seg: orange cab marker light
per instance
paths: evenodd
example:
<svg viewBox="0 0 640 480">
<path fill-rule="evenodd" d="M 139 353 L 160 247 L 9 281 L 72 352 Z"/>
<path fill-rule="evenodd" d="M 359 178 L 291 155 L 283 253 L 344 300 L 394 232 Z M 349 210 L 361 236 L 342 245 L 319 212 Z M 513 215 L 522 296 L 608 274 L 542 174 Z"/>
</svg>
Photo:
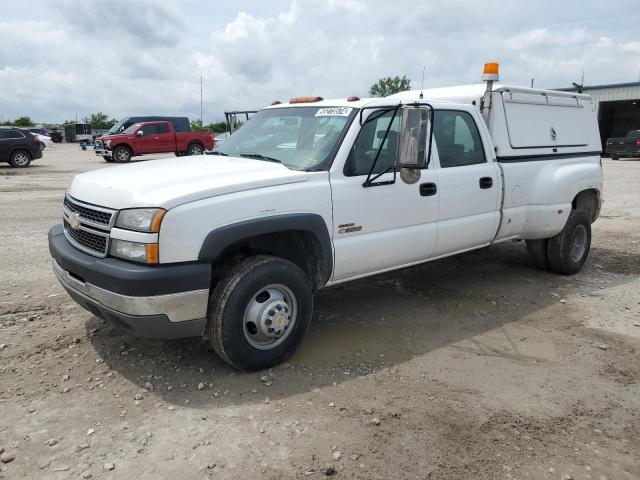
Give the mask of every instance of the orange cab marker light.
<svg viewBox="0 0 640 480">
<path fill-rule="evenodd" d="M 166 210 L 164 210 L 160 209 L 154 216 L 151 222 L 151 232 L 159 232 L 160 226 L 164 216 L 166 214 Z"/>
<path fill-rule="evenodd" d="M 155 264 L 159 263 L 159 256 L 158 245 L 157 243 L 153 243 L 151 244 L 146 244 L 146 263 L 149 264 Z"/>
<path fill-rule="evenodd" d="M 359 101 L 360 99 L 360 98 L 356 96 L 350 96 L 346 98 L 348 102 Z"/>
<path fill-rule="evenodd" d="M 303 103 L 309 103 L 318 102 L 323 100 L 323 98 L 318 96 L 314 96 L 316 97 L 295 97 L 290 99 L 289 102 L 290 104 Z"/>
<path fill-rule="evenodd" d="M 272 106 L 278 105 L 282 103 L 281 102 L 277 100 L 276 100 L 272 102 L 271 105 Z"/>
</svg>

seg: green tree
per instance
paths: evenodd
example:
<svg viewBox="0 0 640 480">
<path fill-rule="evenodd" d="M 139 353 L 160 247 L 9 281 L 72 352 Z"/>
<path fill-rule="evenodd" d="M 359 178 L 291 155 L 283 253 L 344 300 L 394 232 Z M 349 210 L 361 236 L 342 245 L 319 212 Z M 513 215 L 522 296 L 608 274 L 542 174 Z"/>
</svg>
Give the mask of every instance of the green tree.
<svg viewBox="0 0 640 480">
<path fill-rule="evenodd" d="M 91 127 L 95 129 L 109 129 L 117 123 L 117 119 L 109 119 L 108 115 L 101 112 L 96 113 L 89 115 L 91 116 L 83 118 L 83 122 L 91 124 Z"/>
<path fill-rule="evenodd" d="M 411 89 L 410 80 L 404 75 L 401 77 L 397 76 L 393 77 L 387 77 L 379 79 L 376 83 L 371 86 L 369 93 L 373 97 L 385 97 L 397 93 Z"/>
<path fill-rule="evenodd" d="M 34 125 L 34 124 L 30 118 L 30 117 L 26 116 L 22 116 L 18 118 L 13 122 L 13 125 L 21 127 L 29 127 Z"/>
<path fill-rule="evenodd" d="M 202 120 L 200 119 L 196 119 L 198 120 L 192 120 L 191 123 L 191 129 L 194 131 L 202 131 L 203 129 Z"/>
<path fill-rule="evenodd" d="M 211 123 L 205 127 L 207 129 L 217 133 L 224 133 L 226 130 L 226 123 L 224 122 L 214 122 L 216 123 Z"/>
</svg>

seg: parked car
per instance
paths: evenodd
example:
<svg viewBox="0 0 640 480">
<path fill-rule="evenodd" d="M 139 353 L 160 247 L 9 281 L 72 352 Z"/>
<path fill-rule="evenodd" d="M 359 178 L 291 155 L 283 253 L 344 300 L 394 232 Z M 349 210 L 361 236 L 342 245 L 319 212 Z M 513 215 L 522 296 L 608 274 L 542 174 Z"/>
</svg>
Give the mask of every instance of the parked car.
<svg viewBox="0 0 640 480">
<path fill-rule="evenodd" d="M 640 130 L 632 130 L 627 133 L 625 137 L 616 137 L 607 139 L 605 149 L 605 156 L 609 156 L 613 160 L 623 157 L 631 158 L 632 157 L 640 157 Z"/>
<path fill-rule="evenodd" d="M 31 161 L 42 158 L 42 152 L 38 138 L 25 129 L 19 128 L 0 128 L 0 162 L 6 162 L 17 168 L 25 168 L 29 166 Z"/>
<path fill-rule="evenodd" d="M 212 132 L 176 131 L 172 122 L 168 121 L 154 121 L 134 124 L 120 134 L 105 135 L 96 140 L 95 154 L 101 156 L 108 162 L 126 163 L 130 161 L 132 157 L 155 153 L 167 153 L 172 152 L 178 155 L 182 154 L 189 155 L 202 155 L 205 149 L 212 149 L 215 143 L 215 138 Z"/>
<path fill-rule="evenodd" d="M 322 288 L 512 240 L 524 239 L 533 265 L 567 276 L 580 271 L 590 250 L 591 225 L 599 217 L 603 184 L 600 138 L 594 104 L 590 95 L 497 85 L 497 64 L 486 69 L 487 89 L 475 85 L 403 93 L 379 99 L 301 97 L 259 111 L 208 157 L 123 166 L 78 174 L 72 181 L 65 198 L 62 223 L 49 230 L 49 244 L 54 272 L 71 297 L 94 315 L 141 336 L 172 338 L 206 335 L 221 359 L 245 371 L 269 368 L 286 360 L 302 342 L 312 317 L 314 292 Z"/>
<path fill-rule="evenodd" d="M 35 132 L 31 131 L 30 133 L 35 136 L 38 140 L 40 144 L 41 150 L 45 150 L 46 148 L 51 146 L 53 142 L 51 137 Z"/>
</svg>

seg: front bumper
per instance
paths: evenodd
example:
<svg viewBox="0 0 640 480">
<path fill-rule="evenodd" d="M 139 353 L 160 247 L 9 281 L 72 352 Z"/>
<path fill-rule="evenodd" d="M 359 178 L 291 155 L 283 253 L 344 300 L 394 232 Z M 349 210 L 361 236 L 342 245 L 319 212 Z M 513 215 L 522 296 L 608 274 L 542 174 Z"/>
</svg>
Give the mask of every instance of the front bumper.
<svg viewBox="0 0 640 480">
<path fill-rule="evenodd" d="M 61 225 L 55 225 L 49 232 L 49 244 L 54 273 L 65 289 L 76 302 L 95 315 L 137 335 L 152 338 L 179 338 L 202 335 L 205 329 L 211 270 L 211 265 L 207 263 L 174 264 L 153 266 L 139 265 L 113 258 L 98 258 L 75 249 L 66 239 Z"/>
<path fill-rule="evenodd" d="M 107 157 L 112 157 L 112 151 L 107 149 L 103 147 L 100 147 L 100 148 L 96 146 L 94 150 L 96 155 L 98 156 Z"/>
</svg>

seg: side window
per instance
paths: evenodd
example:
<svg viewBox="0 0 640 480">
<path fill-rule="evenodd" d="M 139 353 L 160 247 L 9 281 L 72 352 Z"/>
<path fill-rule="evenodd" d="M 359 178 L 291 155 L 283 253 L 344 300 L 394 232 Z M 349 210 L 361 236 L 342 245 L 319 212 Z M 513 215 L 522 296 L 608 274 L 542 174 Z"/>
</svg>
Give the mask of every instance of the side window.
<svg viewBox="0 0 640 480">
<path fill-rule="evenodd" d="M 0 140 L 4 140 L 17 139 L 24 138 L 24 135 L 18 131 L 9 129 L 0 129 Z"/>
<path fill-rule="evenodd" d="M 143 131 L 143 136 L 146 136 L 151 135 L 157 133 L 157 126 L 156 124 L 152 124 L 150 125 L 146 125 L 141 128 L 141 131 Z"/>
<path fill-rule="evenodd" d="M 477 126 L 469 113 L 460 111 L 436 110 L 434 117 L 434 135 L 439 155 L 441 168 L 455 167 L 485 163 L 486 159 Z"/>
<path fill-rule="evenodd" d="M 169 128 L 167 124 L 163 123 L 164 124 L 157 124 L 156 126 L 158 135 L 159 134 L 164 134 L 169 133 Z"/>
<path fill-rule="evenodd" d="M 361 129 L 347 159 L 344 170 L 345 176 L 356 176 L 368 174 L 375 159 L 375 156 L 394 112 L 387 112 L 376 119 L 366 123 Z M 383 146 L 375 169 L 373 173 L 381 173 L 391 166 L 395 165 L 398 153 L 398 143 L 400 127 L 400 115 L 398 114 L 394 119 Z"/>
</svg>

